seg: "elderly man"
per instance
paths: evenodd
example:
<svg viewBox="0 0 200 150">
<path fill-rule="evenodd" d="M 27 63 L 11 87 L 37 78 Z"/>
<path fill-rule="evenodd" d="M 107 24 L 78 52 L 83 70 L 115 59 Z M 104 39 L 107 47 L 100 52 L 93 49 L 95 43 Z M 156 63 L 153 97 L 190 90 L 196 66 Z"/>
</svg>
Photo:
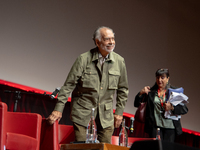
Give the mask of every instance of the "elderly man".
<svg viewBox="0 0 200 150">
<path fill-rule="evenodd" d="M 103 143 L 111 143 L 111 137 L 113 133 L 114 129 L 119 127 L 122 121 L 123 117 L 123 113 L 125 105 L 128 95 L 128 84 L 126 68 L 124 58 L 114 52 L 113 51 L 115 47 L 115 39 L 113 31 L 111 28 L 102 26 L 96 29 L 93 36 L 93 39 L 97 47 L 87 52 L 80 55 L 75 62 L 72 67 L 65 82 L 60 91 L 58 95 L 58 101 L 53 112 L 51 114 L 47 119 L 52 125 L 57 119 L 58 121 L 61 119 L 63 110 L 69 96 L 72 91 L 71 110 L 71 118 L 75 132 L 76 141 L 86 141 L 86 128 L 90 119 L 91 115 L 91 109 L 95 107 L 95 121 L 97 126 L 97 130 L 98 140 Z M 116 91 L 116 107 L 115 114 L 113 114 L 113 100 Z"/>
</svg>

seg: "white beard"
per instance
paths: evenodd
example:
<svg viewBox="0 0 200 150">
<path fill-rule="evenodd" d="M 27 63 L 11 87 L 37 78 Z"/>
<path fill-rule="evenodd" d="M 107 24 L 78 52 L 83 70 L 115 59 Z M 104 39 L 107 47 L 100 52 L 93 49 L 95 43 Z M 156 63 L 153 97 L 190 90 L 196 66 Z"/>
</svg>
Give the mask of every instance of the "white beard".
<svg viewBox="0 0 200 150">
<path fill-rule="evenodd" d="M 109 53 L 113 51 L 115 47 L 115 44 L 114 47 L 112 49 L 108 49 L 107 46 L 114 46 L 112 45 L 103 46 L 102 44 L 100 45 L 101 49 L 102 49 Z"/>
</svg>

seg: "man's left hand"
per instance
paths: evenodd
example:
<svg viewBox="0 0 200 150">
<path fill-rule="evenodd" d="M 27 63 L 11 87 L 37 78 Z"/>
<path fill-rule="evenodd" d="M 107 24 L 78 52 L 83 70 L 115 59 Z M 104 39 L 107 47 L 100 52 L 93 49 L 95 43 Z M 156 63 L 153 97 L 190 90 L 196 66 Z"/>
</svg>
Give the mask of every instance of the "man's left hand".
<svg viewBox="0 0 200 150">
<path fill-rule="evenodd" d="M 114 115 L 114 126 L 115 128 L 119 128 L 121 124 L 123 117 L 123 116 L 118 115 Z"/>
</svg>

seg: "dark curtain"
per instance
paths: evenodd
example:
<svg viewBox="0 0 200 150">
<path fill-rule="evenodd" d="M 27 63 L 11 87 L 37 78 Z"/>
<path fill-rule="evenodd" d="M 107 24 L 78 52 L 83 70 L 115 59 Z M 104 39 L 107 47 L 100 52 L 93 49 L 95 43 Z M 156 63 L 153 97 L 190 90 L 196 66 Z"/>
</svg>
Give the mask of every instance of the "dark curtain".
<svg viewBox="0 0 200 150">
<path fill-rule="evenodd" d="M 51 99 L 49 95 L 43 94 L 39 94 L 31 92 L 24 91 L 20 89 L 15 88 L 0 84 L 0 101 L 5 102 L 8 106 L 8 111 L 14 111 L 14 107 L 17 103 L 17 107 L 16 112 L 27 112 L 36 113 L 40 114 L 43 118 L 47 118 L 51 113 L 54 109 L 57 99 Z M 72 125 L 72 123 L 70 119 L 70 102 L 67 102 L 65 106 L 65 108 L 63 112 L 63 116 L 59 123 L 61 124 Z"/>
</svg>

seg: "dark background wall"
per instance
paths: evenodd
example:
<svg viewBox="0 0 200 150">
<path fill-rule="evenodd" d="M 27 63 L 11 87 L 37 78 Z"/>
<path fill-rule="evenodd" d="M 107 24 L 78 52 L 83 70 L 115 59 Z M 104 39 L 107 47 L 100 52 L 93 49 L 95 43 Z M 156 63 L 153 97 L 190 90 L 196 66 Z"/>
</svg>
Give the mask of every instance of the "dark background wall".
<svg viewBox="0 0 200 150">
<path fill-rule="evenodd" d="M 177 86 L 181 86 L 185 89 L 185 93 L 189 98 L 189 102 L 188 106 L 189 110 L 188 114 L 182 116 L 182 127 L 200 132 L 200 121 L 199 117 L 200 111 L 199 89 L 200 79 L 199 59 L 200 35 L 200 0 L 150 0 L 103 0 L 99 1 L 91 0 L 62 0 L 58 1 L 44 0 L 43 1 L 37 0 L 32 1 L 22 0 L 8 0 L 6 1 L 0 1 L 0 79 L 2 79 L 17 83 L 53 92 L 55 88 L 62 86 L 71 67 L 78 55 L 89 50 L 94 47 L 92 36 L 94 30 L 99 26 L 104 25 L 113 28 L 116 36 L 116 47 L 115 51 L 125 58 L 127 67 L 130 90 L 129 98 L 126 106 L 125 111 L 134 115 L 136 109 L 133 105 L 134 97 L 144 86 L 148 85 L 152 86 L 155 81 L 155 71 L 159 68 L 169 68 L 171 77 L 170 80 L 173 85 Z"/>
</svg>

